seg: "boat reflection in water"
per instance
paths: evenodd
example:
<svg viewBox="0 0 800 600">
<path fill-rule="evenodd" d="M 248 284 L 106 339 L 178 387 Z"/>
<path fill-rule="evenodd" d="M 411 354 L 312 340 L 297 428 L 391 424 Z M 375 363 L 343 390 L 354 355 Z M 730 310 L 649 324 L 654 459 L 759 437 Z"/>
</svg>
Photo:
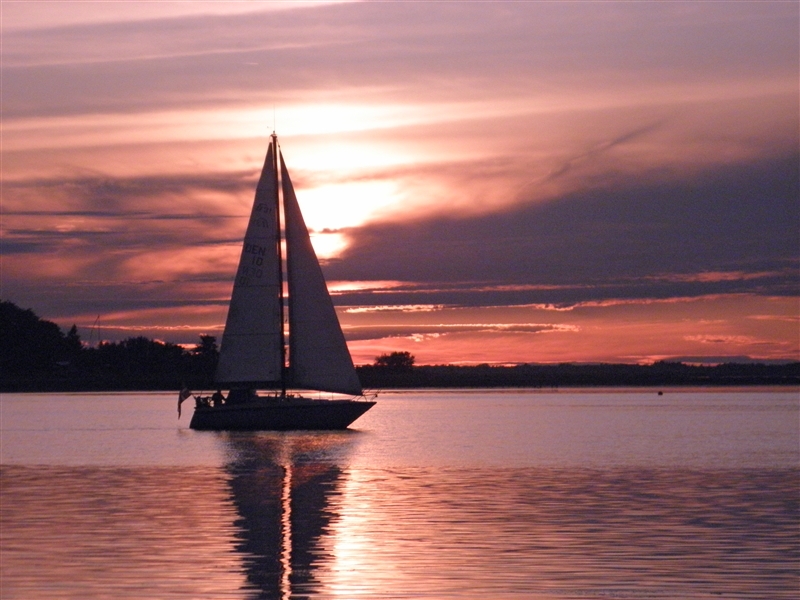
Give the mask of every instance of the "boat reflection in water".
<svg viewBox="0 0 800 600">
<path fill-rule="evenodd" d="M 287 598 L 311 592 L 320 585 L 314 578 L 314 567 L 325 559 L 319 542 L 336 516 L 332 506 L 334 498 L 339 495 L 344 473 L 334 459 L 346 454 L 360 433 L 352 431 L 337 432 L 295 433 L 226 433 L 226 443 L 233 455 L 227 467 L 234 506 L 240 517 L 236 524 L 239 530 L 240 543 L 238 547 L 250 591 L 255 593 L 254 598 Z"/>
</svg>

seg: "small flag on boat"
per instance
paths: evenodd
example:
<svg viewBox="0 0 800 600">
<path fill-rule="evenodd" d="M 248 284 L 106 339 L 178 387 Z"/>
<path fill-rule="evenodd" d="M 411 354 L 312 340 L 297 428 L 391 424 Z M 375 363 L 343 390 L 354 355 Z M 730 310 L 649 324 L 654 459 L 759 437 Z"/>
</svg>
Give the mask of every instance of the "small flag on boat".
<svg viewBox="0 0 800 600">
<path fill-rule="evenodd" d="M 191 395 L 191 391 L 185 386 L 179 393 L 177 411 L 178 409 L 178 414 L 179 420 L 181 415 L 181 404 Z"/>
</svg>

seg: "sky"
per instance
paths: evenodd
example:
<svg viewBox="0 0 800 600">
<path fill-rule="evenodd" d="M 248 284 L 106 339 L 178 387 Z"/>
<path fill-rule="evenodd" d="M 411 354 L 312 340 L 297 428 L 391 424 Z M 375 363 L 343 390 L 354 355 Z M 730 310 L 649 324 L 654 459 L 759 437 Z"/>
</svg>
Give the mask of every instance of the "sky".
<svg viewBox="0 0 800 600">
<path fill-rule="evenodd" d="M 270 134 L 276 131 L 356 365 L 369 363 L 384 352 L 410 351 L 419 364 L 606 362 L 800 360 L 800 5 L 796 2 L 97 2 L 3 0 L 0 4 L 2 231 L 0 296 L 68 328 L 75 323 L 85 343 L 139 336 L 190 345 L 202 334 L 221 336 L 241 243 Z"/>
</svg>

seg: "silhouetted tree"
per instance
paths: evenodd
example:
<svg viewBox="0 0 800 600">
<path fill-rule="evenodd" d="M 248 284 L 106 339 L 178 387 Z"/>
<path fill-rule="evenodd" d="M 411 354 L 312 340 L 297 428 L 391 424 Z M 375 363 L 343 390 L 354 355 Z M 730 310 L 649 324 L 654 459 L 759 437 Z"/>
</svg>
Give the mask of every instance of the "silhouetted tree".
<svg viewBox="0 0 800 600">
<path fill-rule="evenodd" d="M 200 342 L 190 352 L 195 356 L 216 361 L 219 354 L 215 336 L 205 335 L 200 335 Z"/>
<path fill-rule="evenodd" d="M 389 354 L 383 354 L 377 357 L 373 366 L 387 368 L 395 370 L 410 370 L 413 366 L 416 358 L 407 351 L 400 352 L 396 351 Z"/>
<path fill-rule="evenodd" d="M 176 387 L 180 385 L 182 361 L 184 350 L 179 345 L 152 340 L 141 336 L 129 338 L 117 343 L 104 342 L 100 344 L 94 352 L 95 356 L 93 361 L 101 376 L 105 379 L 124 382 L 129 385 L 143 385 L 142 389 L 147 389 L 152 384 L 158 383 Z"/>
<path fill-rule="evenodd" d="M 202 387 L 209 387 L 213 385 L 213 377 L 219 358 L 219 351 L 217 346 L 215 337 L 208 335 L 200 335 L 200 342 L 190 352 L 190 356 L 191 366 L 190 371 L 191 379 L 195 385 Z"/>
<path fill-rule="evenodd" d="M 75 356 L 73 352 L 76 338 L 80 346 L 80 342 L 76 327 L 67 338 L 55 323 L 40 318 L 30 309 L 25 310 L 8 301 L 0 301 L 0 372 L 5 376 L 15 375 L 32 376 L 53 372 L 58 363 L 72 360 Z"/>
<path fill-rule="evenodd" d="M 79 357 L 84 348 L 83 349 L 83 344 L 78 333 L 77 327 L 74 323 L 67 333 L 64 342 L 64 346 L 67 359 L 71 361 L 76 361 Z"/>
</svg>

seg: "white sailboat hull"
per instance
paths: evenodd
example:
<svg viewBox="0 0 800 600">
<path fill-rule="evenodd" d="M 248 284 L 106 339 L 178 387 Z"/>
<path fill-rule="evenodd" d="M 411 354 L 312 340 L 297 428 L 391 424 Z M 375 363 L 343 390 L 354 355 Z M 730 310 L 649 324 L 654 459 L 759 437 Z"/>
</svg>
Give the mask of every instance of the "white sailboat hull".
<svg viewBox="0 0 800 600">
<path fill-rule="evenodd" d="M 226 405 L 216 407 L 204 406 L 197 406 L 190 424 L 191 429 L 220 431 L 231 430 L 246 431 L 331 430 L 344 430 L 374 405 L 374 401 L 346 400 L 320 400 L 304 398 L 293 398 L 279 399 L 272 397 L 242 404 Z"/>
</svg>

